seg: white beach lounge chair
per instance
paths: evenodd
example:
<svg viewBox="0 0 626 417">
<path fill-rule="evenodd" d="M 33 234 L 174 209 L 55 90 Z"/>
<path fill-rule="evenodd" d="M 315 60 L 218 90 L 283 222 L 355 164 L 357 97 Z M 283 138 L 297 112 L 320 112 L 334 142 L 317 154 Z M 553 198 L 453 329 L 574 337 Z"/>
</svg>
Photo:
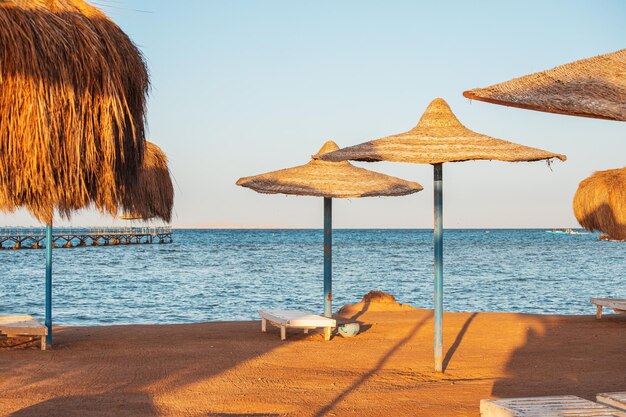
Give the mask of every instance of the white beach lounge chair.
<svg viewBox="0 0 626 417">
<path fill-rule="evenodd" d="M 481 400 L 480 407 L 481 417 L 591 417 L 626 417 L 626 412 L 621 411 L 605 405 L 586 400 L 576 396 L 549 396 L 545 397 L 539 397 L 519 398 L 495 400 Z"/>
<path fill-rule="evenodd" d="M 46 336 L 48 332 L 47 327 L 43 325 L 29 315 L 7 315 L 3 316 L 0 316 L 0 334 L 4 334 L 8 337 L 40 337 L 41 350 L 46 350 Z"/>
<path fill-rule="evenodd" d="M 621 410 L 626 412 L 626 391 L 622 392 L 604 393 L 597 395 L 596 400 L 598 402 Z"/>
<path fill-rule="evenodd" d="M 322 316 L 304 312 L 292 310 L 258 310 L 262 320 L 262 332 L 266 332 L 268 320 L 273 325 L 281 328 L 281 340 L 286 340 L 286 328 L 293 328 L 304 329 L 304 333 L 308 333 L 308 330 L 318 328 L 324 328 L 324 334 L 325 340 L 330 340 L 331 329 L 336 327 L 336 320 Z"/>
<path fill-rule="evenodd" d="M 597 309 L 596 318 L 601 320 L 602 315 L 603 307 L 612 308 L 615 312 L 620 313 L 626 313 L 626 299 L 597 298 L 591 298 L 590 301 L 591 303 L 596 305 Z"/>
</svg>

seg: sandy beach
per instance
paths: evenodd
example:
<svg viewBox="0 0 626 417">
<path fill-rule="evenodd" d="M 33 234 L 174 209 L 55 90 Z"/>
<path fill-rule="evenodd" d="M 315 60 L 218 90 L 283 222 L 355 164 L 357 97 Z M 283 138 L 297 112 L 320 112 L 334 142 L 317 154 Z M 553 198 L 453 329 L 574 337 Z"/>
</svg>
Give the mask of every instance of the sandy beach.
<svg viewBox="0 0 626 417">
<path fill-rule="evenodd" d="M 446 313 L 444 317 L 445 374 L 434 373 L 432 353 L 433 326 L 432 311 L 398 307 L 391 311 L 371 306 L 356 305 L 338 315 L 339 320 L 359 321 L 364 331 L 356 337 L 348 339 L 337 336 L 327 343 L 319 331 L 307 335 L 295 330 L 289 331 L 287 341 L 280 342 L 278 329 L 273 328 L 266 334 L 260 333 L 260 321 L 162 325 L 142 325 L 99 327 L 61 327 L 56 330 L 54 350 L 42 353 L 34 348 L 4 350 L 0 354 L 0 416 L 346 416 L 478 416 L 480 398 L 570 394 L 592 399 L 599 392 L 622 390 L 626 387 L 626 379 L 620 370 L 626 369 L 624 316 L 608 315 L 599 322 L 592 316 L 557 316 L 504 313 Z"/>
</svg>

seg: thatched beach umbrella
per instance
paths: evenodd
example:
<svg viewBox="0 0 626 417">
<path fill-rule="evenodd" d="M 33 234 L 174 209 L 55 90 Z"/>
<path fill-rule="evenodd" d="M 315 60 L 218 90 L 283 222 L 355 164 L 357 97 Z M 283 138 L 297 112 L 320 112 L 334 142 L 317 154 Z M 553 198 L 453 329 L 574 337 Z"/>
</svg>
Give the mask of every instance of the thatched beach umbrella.
<svg viewBox="0 0 626 417">
<path fill-rule="evenodd" d="M 250 177 L 244 177 L 239 179 L 236 184 L 265 194 L 283 194 L 324 197 L 324 314 L 329 318 L 332 314 L 332 198 L 350 198 L 384 196 L 400 196 L 412 194 L 423 189 L 420 184 L 356 167 L 347 162 L 330 162 L 313 159 L 305 165 L 284 169 Z M 317 158 L 329 152 L 340 149 L 333 141 L 327 141 L 313 158 Z"/>
<path fill-rule="evenodd" d="M 416 127 L 407 132 L 349 147 L 323 155 L 321 159 L 331 161 L 341 161 L 350 160 L 374 162 L 379 161 L 405 162 L 424 164 L 432 164 L 434 168 L 434 187 L 435 224 L 434 231 L 435 269 L 435 290 L 434 294 L 435 308 L 435 371 L 442 371 L 443 261 L 443 233 L 442 164 L 446 162 L 459 162 L 471 160 L 495 160 L 513 162 L 547 160 L 554 158 L 565 160 L 565 156 L 533 148 L 494 138 L 471 131 L 461 124 L 443 99 L 437 98 L 431 102 Z"/>
<path fill-rule="evenodd" d="M 586 117 L 626 121 L 626 48 L 615 52 L 580 60 L 553 68 L 549 70 L 528 75 L 487 87 L 466 91 L 462 94 L 468 98 L 503 105 L 547 112 Z"/>
<path fill-rule="evenodd" d="M 133 194 L 135 198 L 134 203 L 134 208 L 131 214 L 145 220 L 157 217 L 167 222 L 171 222 L 174 194 L 174 190 L 167 162 L 167 157 L 160 147 L 151 142 L 146 142 L 146 148 L 143 161 L 138 174 L 137 189 Z"/>
<path fill-rule="evenodd" d="M 144 150 L 144 123 L 145 103 L 149 82 L 146 66 L 138 49 L 123 31 L 99 10 L 81 0 L 15 0 L 0 2 L 0 133 L 0 210 L 11 210 L 23 206 L 39 220 L 46 223 L 46 324 L 48 328 L 48 343 L 52 342 L 51 290 L 52 223 L 54 212 L 66 218 L 75 210 L 95 205 L 100 211 L 116 214 L 119 208 L 132 209 L 136 204 L 133 194 Z"/>
<path fill-rule="evenodd" d="M 591 176 L 581 182 L 574 196 L 573 205 L 575 215 L 579 223 L 587 230 L 603 232 L 613 239 L 620 240 L 626 240 L 626 168 L 597 171 Z"/>
</svg>

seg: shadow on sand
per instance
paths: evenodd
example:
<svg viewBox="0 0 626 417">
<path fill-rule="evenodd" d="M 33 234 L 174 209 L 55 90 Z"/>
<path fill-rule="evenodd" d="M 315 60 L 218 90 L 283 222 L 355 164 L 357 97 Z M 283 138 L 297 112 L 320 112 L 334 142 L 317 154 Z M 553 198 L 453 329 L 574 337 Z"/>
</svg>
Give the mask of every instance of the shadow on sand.
<svg viewBox="0 0 626 417">
<path fill-rule="evenodd" d="M 4 351 L 0 357 L 0 391 L 14 411 L 21 402 L 23 408 L 8 415 L 20 417 L 33 416 L 85 416 L 94 415 L 139 416 L 167 415 L 179 411 L 185 398 L 198 400 L 205 416 L 250 416 L 294 412 L 300 405 L 268 401 L 259 403 L 265 409 L 249 407 L 239 394 L 254 394 L 259 374 L 254 371 L 239 380 L 227 373 L 240 365 L 308 336 L 290 332 L 288 343 L 281 342 L 278 333 L 261 334 L 259 321 L 165 326 L 121 326 L 59 329 L 55 351 L 50 352 L 28 351 Z M 625 370 L 626 316 L 608 315 L 597 321 L 593 316 L 572 316 L 508 315 L 501 319 L 504 326 L 481 329 L 477 324 L 489 317 L 475 313 L 458 316 L 444 360 L 445 365 L 458 383 L 467 376 L 455 361 L 460 354 L 459 363 L 467 363 L 466 353 L 481 360 L 481 378 L 488 381 L 480 398 L 466 397 L 464 401 L 477 401 L 481 398 L 491 397 L 513 397 L 569 394 L 591 399 L 600 392 L 623 391 L 626 386 Z M 331 414 L 350 402 L 370 383 L 376 384 L 376 376 L 414 344 L 426 341 L 418 336 L 432 321 L 432 312 L 425 312 L 415 320 L 411 320 L 379 354 L 370 367 L 361 370 L 347 388 L 337 391 L 307 412 L 319 417 Z M 440 380 L 425 373 L 419 383 L 437 395 Z M 321 357 L 332 361 L 333 345 L 322 341 L 322 335 L 315 335 L 325 353 Z M 229 387 L 224 396 L 212 386 L 214 378 L 224 378 Z M 285 351 L 295 359 L 301 348 L 293 345 Z M 273 366 L 281 362 L 275 357 L 260 366 Z M 273 383 L 283 384 L 284 373 L 274 377 Z M 495 358 L 480 359 L 482 353 L 493 353 Z M 303 395 L 315 395 L 315 386 Z M 302 348 L 310 351 L 319 347 L 309 345 Z"/>
<path fill-rule="evenodd" d="M 598 393 L 616 391 L 623 391 L 626 387 L 626 356 L 625 352 L 626 340 L 626 315 L 608 315 L 597 321 L 593 316 L 535 316 L 543 329 L 539 330 L 531 328 L 527 329 L 527 338 L 525 344 L 512 353 L 505 370 L 509 377 L 497 380 L 493 385 L 492 396 L 497 397 L 543 396 L 554 395 L 574 395 L 593 400 Z"/>
<path fill-rule="evenodd" d="M 61 416 L 65 417 L 99 415 L 131 416 L 152 416 L 165 413 L 156 411 L 152 396 L 146 391 L 172 392 L 204 382 L 245 362 L 267 353 L 284 344 L 277 335 L 260 333 L 260 322 L 233 322 L 229 323 L 210 323 L 163 325 L 156 331 L 155 326 L 145 325 L 75 328 L 62 328 L 55 332 L 55 348 L 49 352 L 14 350 L 5 351 L 0 358 L 0 391 L 5 397 L 17 396 L 27 401 L 41 396 L 42 391 L 53 398 L 26 407 L 9 415 L 16 417 L 37 416 Z M 86 391 L 103 393 L 89 395 L 70 395 Z M 232 340 L 241 341 L 233 345 Z M 300 335 L 293 335 L 297 341 Z"/>
<path fill-rule="evenodd" d="M 475 312 L 468 318 L 457 335 L 453 343 L 448 350 L 443 361 L 443 371 L 445 372 L 452 358 L 459 347 L 472 322 L 476 317 L 479 314 Z"/>
<path fill-rule="evenodd" d="M 418 321 L 406 336 L 399 341 L 388 351 L 381 357 L 372 369 L 362 376 L 349 387 L 342 392 L 329 403 L 319 410 L 314 416 L 319 417 L 325 416 L 327 414 L 347 396 L 369 380 L 376 372 L 380 370 L 393 355 L 401 348 L 408 343 L 425 324 L 427 322 L 432 318 L 432 312 L 423 317 Z M 365 307 L 362 312 L 356 315 L 360 316 L 366 309 Z"/>
<path fill-rule="evenodd" d="M 97 395 L 93 395 L 58 397 L 38 403 L 34 405 L 26 407 L 10 415 L 12 417 L 25 417 L 36 416 L 59 417 L 85 417 L 101 415 L 103 410 L 114 414 L 119 417 L 147 417 L 158 416 L 157 412 L 152 405 L 152 400 L 148 394 L 137 392 L 115 393 L 110 392 Z"/>
</svg>

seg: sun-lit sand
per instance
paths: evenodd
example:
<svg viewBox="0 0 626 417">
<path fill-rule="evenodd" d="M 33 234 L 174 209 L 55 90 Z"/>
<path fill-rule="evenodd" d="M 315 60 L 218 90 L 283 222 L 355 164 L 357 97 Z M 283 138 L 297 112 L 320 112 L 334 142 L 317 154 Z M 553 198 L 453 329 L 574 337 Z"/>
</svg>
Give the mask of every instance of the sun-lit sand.
<svg viewBox="0 0 626 417">
<path fill-rule="evenodd" d="M 278 329 L 271 328 L 267 334 L 260 333 L 260 322 L 224 322 L 193 324 L 90 327 L 65 327 L 56 329 L 54 350 L 42 353 L 35 348 L 0 351 L 0 415 L 25 416 L 276 416 L 479 416 L 478 403 L 481 398 L 563 394 L 572 394 L 593 400 L 596 393 L 626 389 L 626 368 L 626 316 L 609 315 L 597 322 L 593 316 L 556 316 L 503 313 L 446 313 L 444 317 L 445 374 L 433 373 L 432 342 L 432 312 L 374 300 L 344 308 L 338 317 L 346 321 L 356 320 L 362 323 L 362 334 L 349 339 L 338 336 L 326 343 L 320 331 L 307 335 L 295 330 L 289 332 L 287 341 L 280 342 Z"/>
</svg>

